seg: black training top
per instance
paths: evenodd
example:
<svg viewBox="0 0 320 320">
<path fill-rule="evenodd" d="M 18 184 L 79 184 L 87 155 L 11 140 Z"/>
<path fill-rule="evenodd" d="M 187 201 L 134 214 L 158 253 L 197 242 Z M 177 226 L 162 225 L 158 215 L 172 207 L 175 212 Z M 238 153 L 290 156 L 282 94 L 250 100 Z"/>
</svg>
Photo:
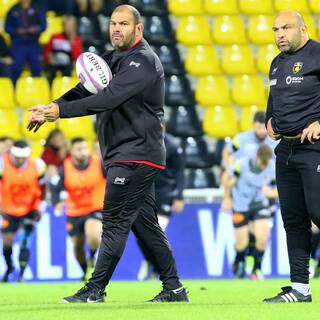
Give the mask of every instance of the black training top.
<svg viewBox="0 0 320 320">
<path fill-rule="evenodd" d="M 103 158 L 105 165 L 118 161 L 148 161 L 160 165 L 165 165 L 165 150 L 163 136 L 164 75 L 162 63 L 144 39 L 130 49 L 123 52 L 110 51 L 103 55 L 113 74 L 113 78 L 106 88 L 94 95 L 90 94 L 80 83 L 54 102 L 59 104 L 60 118 L 74 117 L 97 114 L 97 133 Z"/>
<path fill-rule="evenodd" d="M 275 132 L 284 135 L 297 135 L 306 127 L 311 123 L 320 119 L 320 43 L 310 39 L 305 45 L 297 51 L 291 54 L 280 53 L 272 62 L 269 75 L 270 83 L 270 91 L 267 110 L 267 122 L 272 116 L 272 125 Z"/>
</svg>

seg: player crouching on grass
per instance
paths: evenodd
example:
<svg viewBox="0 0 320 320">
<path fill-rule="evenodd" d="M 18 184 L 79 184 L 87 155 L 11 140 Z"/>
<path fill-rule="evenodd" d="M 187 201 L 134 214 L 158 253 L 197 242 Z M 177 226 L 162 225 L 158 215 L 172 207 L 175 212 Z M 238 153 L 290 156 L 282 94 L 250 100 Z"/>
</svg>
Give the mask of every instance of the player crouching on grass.
<svg viewBox="0 0 320 320">
<path fill-rule="evenodd" d="M 2 185 L 1 190 L 2 237 L 3 241 L 3 253 L 7 269 L 2 279 L 2 282 L 8 282 L 10 274 L 15 270 L 11 259 L 13 241 L 16 234 L 20 229 L 19 238 L 19 243 L 21 244 L 19 258 L 20 269 L 18 277 L 18 281 L 22 281 L 25 269 L 29 260 L 32 236 L 36 222 L 40 220 L 41 215 L 40 208 L 41 201 L 45 193 L 45 174 L 46 166 L 42 159 L 30 157 L 31 149 L 23 139 L 15 142 L 13 146 L 8 153 L 3 154 L 0 158 L 0 176 Z"/>
<path fill-rule="evenodd" d="M 73 243 L 75 256 L 84 274 L 82 280 L 86 280 L 93 270 L 95 263 L 95 253 L 100 244 L 102 229 L 102 211 L 106 181 L 100 158 L 96 156 L 91 156 L 89 151 L 88 144 L 83 138 L 78 137 L 71 141 L 70 157 L 66 158 L 59 170 L 59 174 L 51 179 L 50 183 L 53 194 L 53 202 L 55 202 L 56 212 L 62 212 L 64 203 L 66 204 L 67 226 L 67 231 L 71 238 Z M 85 245 L 87 243 L 90 250 L 89 263 L 87 263 Z"/>
<path fill-rule="evenodd" d="M 232 269 L 233 273 L 240 278 L 245 277 L 245 258 L 246 250 L 249 244 L 249 222 L 252 221 L 253 231 L 255 238 L 254 264 L 251 276 L 252 279 L 259 279 L 263 278 L 261 271 L 261 264 L 263 256 L 267 243 L 272 225 L 272 219 L 275 209 L 272 201 L 277 197 L 277 191 L 274 185 L 275 175 L 274 162 L 272 159 L 272 150 L 266 145 L 262 144 L 258 149 L 255 157 L 243 157 L 235 161 L 229 170 L 229 177 L 226 184 L 228 193 L 231 189 L 233 207 L 233 222 L 235 230 L 236 248 L 236 257 Z"/>
</svg>

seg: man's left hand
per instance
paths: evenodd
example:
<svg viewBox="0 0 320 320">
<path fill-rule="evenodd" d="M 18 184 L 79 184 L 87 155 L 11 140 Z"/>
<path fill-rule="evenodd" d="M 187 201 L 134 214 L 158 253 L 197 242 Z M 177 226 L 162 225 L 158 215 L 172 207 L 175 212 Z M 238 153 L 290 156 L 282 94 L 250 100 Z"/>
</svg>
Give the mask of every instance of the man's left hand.
<svg viewBox="0 0 320 320">
<path fill-rule="evenodd" d="M 171 207 L 172 211 L 174 211 L 176 213 L 181 213 L 183 211 L 184 207 L 184 201 L 179 199 L 175 199 L 175 201 L 174 199 Z"/>
<path fill-rule="evenodd" d="M 318 121 L 316 121 L 312 123 L 306 128 L 302 131 L 301 139 L 301 143 L 303 143 L 305 139 L 308 139 L 309 142 L 313 144 L 315 143 L 315 140 L 319 140 L 320 136 L 320 125 Z"/>
</svg>

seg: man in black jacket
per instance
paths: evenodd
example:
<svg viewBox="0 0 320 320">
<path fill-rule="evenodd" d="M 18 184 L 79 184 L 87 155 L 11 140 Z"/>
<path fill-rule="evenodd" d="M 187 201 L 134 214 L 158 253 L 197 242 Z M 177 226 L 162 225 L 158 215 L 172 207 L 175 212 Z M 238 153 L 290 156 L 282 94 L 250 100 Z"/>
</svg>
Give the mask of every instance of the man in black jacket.
<svg viewBox="0 0 320 320">
<path fill-rule="evenodd" d="M 159 170 L 165 169 L 165 150 L 163 136 L 164 72 L 160 61 L 143 38 L 143 26 L 139 12 L 133 6 L 123 5 L 115 9 L 110 19 L 110 37 L 115 50 L 106 54 L 104 58 L 110 67 L 114 76 L 108 87 L 93 96 L 80 84 L 57 100 L 47 106 L 37 106 L 30 109 L 32 113 L 28 126 L 30 130 L 36 130 L 46 121 L 54 121 L 60 118 L 73 117 L 97 114 L 97 124 L 98 136 L 107 173 L 108 186 L 104 201 L 103 220 L 103 235 L 95 270 L 87 284 L 74 295 L 64 298 L 64 302 L 103 302 L 105 295 L 104 290 L 109 281 L 124 249 L 131 228 L 137 238 L 145 244 L 154 255 L 163 285 L 163 290 L 151 302 L 176 301 L 189 301 L 186 292 L 179 280 L 174 259 L 168 242 L 157 221 L 154 194 L 154 180 Z"/>
<path fill-rule="evenodd" d="M 309 272 L 308 268 L 311 250 L 311 219 L 319 228 L 320 224 L 320 199 L 319 195 L 320 185 L 320 127 L 319 123 L 320 115 L 320 44 L 308 38 L 307 30 L 301 15 L 293 11 L 287 11 L 276 15 L 273 28 L 277 45 L 281 52 L 272 62 L 269 75 L 270 81 L 270 92 L 267 111 L 267 128 L 269 136 L 275 140 L 282 139 L 275 150 L 276 156 L 276 177 L 282 216 L 286 233 L 290 268 L 291 286 L 282 288 L 282 292 L 274 297 L 263 300 L 267 302 L 311 302 L 311 293 L 309 285 Z"/>
</svg>

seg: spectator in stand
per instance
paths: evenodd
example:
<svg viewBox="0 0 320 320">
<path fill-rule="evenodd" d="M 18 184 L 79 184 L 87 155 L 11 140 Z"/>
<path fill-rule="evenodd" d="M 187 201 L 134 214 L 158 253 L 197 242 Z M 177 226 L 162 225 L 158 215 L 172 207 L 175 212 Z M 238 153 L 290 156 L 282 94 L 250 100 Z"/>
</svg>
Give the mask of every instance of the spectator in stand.
<svg viewBox="0 0 320 320">
<path fill-rule="evenodd" d="M 30 0 L 21 0 L 10 9 L 6 17 L 5 26 L 6 32 L 10 34 L 12 46 L 11 47 L 11 56 L 13 60 L 12 71 L 12 77 L 14 84 L 19 77 L 25 64 L 26 63 L 30 64 L 32 76 L 40 76 L 41 72 L 41 48 L 39 42 L 39 36 L 46 28 L 46 18 L 45 13 L 32 4 Z"/>
<path fill-rule="evenodd" d="M 63 21 L 63 33 L 53 35 L 44 50 L 44 58 L 46 63 L 48 67 L 49 75 L 49 80 L 51 84 L 58 71 L 60 71 L 63 76 L 71 76 L 73 64 L 82 51 L 82 41 L 80 37 L 77 33 L 77 19 L 73 16 L 64 16 Z"/>
<path fill-rule="evenodd" d="M 75 9 L 75 5 L 76 5 L 74 0 L 56 0 L 52 1 L 48 0 L 34 0 L 34 4 L 35 3 L 45 11 L 53 11 L 58 15 L 71 15 Z"/>
<path fill-rule="evenodd" d="M 0 77 L 11 77 L 11 66 L 13 62 L 12 58 L 10 56 L 10 51 L 7 45 L 3 36 L 3 35 L 0 34 Z"/>
<path fill-rule="evenodd" d="M 67 142 L 62 132 L 58 129 L 53 129 L 49 134 L 46 140 L 46 144 L 45 144 L 43 153 L 41 157 L 49 167 L 51 165 L 56 167 L 56 168 L 60 167 L 63 163 L 64 159 L 69 155 L 67 144 Z"/>
</svg>

